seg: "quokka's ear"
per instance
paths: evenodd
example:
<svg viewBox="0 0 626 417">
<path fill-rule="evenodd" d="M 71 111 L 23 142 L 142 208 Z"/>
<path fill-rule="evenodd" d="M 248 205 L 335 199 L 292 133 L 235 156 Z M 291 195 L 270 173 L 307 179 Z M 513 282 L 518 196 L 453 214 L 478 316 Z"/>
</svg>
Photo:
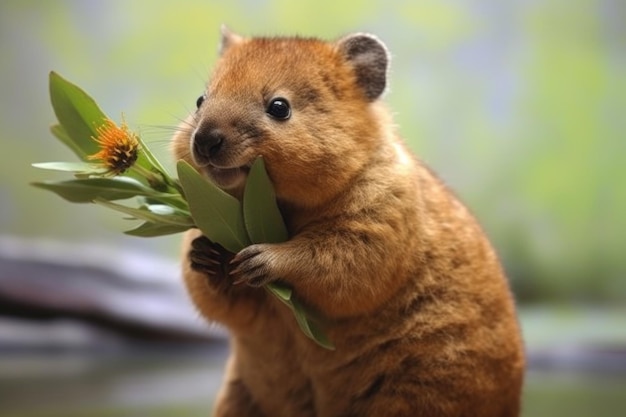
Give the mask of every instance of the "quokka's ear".
<svg viewBox="0 0 626 417">
<path fill-rule="evenodd" d="M 223 24 L 220 29 L 221 33 L 221 41 L 219 47 L 219 54 L 221 55 L 230 47 L 243 41 L 243 37 L 231 31 L 227 26 Z"/>
<path fill-rule="evenodd" d="M 357 78 L 357 83 L 370 101 L 374 101 L 381 96 L 385 89 L 387 80 L 387 71 L 390 58 L 386 46 L 376 37 L 370 34 L 362 33 L 356 33 L 339 39 L 336 43 L 338 50 L 353 67 Z"/>
</svg>

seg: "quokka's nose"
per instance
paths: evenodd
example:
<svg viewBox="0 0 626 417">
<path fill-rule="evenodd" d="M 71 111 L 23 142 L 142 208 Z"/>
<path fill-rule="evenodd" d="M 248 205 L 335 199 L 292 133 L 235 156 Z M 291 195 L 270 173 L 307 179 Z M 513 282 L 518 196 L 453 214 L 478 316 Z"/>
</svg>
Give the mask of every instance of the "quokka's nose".
<svg viewBox="0 0 626 417">
<path fill-rule="evenodd" d="M 221 130 L 216 128 L 212 128 L 210 129 L 198 129 L 193 136 L 193 150 L 195 158 L 196 158 L 202 161 L 207 161 L 218 153 L 221 148 L 223 141 L 224 143 L 225 136 Z"/>
</svg>

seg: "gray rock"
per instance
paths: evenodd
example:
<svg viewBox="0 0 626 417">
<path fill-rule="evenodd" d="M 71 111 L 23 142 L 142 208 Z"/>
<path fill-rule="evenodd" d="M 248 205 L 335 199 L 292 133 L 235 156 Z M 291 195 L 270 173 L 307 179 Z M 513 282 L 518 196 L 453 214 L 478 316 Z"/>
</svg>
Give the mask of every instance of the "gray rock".
<svg viewBox="0 0 626 417">
<path fill-rule="evenodd" d="M 95 245 L 76 245 L 54 241 L 29 240 L 0 235 L 0 348 L 60 346 L 87 347 L 103 343 L 108 346 L 120 345 L 121 341 L 204 342 L 223 338 L 224 331 L 206 324 L 195 311 L 183 287 L 177 263 L 127 249 L 120 249 Z"/>
</svg>

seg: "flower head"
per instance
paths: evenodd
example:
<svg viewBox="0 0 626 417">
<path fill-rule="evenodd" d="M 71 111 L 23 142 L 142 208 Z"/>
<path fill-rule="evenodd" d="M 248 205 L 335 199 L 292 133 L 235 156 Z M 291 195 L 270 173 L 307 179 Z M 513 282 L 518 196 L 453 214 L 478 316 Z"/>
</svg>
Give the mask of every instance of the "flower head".
<svg viewBox="0 0 626 417">
<path fill-rule="evenodd" d="M 107 174 L 114 175 L 119 175 L 123 173 L 133 165 L 138 158 L 139 142 L 136 134 L 131 132 L 123 119 L 119 128 L 112 120 L 107 119 L 102 126 L 97 128 L 97 136 L 92 138 L 99 144 L 100 150 L 94 154 L 87 157 L 91 160 L 100 160 L 102 164 L 107 170 Z"/>
</svg>

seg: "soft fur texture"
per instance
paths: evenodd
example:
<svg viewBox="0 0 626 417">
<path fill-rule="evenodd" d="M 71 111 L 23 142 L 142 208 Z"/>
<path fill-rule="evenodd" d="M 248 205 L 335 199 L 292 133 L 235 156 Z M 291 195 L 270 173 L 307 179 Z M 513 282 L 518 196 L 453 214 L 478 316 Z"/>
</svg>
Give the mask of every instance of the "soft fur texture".
<svg viewBox="0 0 626 417">
<path fill-rule="evenodd" d="M 232 349 L 223 386 L 213 416 L 320 417 L 359 416 L 518 417 L 524 362 L 522 345 L 511 294 L 494 250 L 470 213 L 422 162 L 412 156 L 396 133 L 389 112 L 379 99 L 385 88 L 388 56 L 385 46 L 373 35 L 356 34 L 331 42 L 299 38 L 245 38 L 224 30 L 221 55 L 197 112 L 189 117 L 173 140 L 175 157 L 185 159 L 233 196 L 240 197 L 248 168 L 257 155 L 263 155 L 291 238 L 282 244 L 257 244 L 231 255 L 193 230 L 186 235 L 184 246 L 184 278 L 192 299 L 206 319 L 224 324 L 231 332 Z M 259 286 L 278 279 L 292 287 L 299 298 L 327 320 L 326 331 L 337 350 L 324 350 L 302 334 L 289 310 Z M 285 121 L 265 112 L 275 98 L 288 102 L 292 113 Z"/>
</svg>

